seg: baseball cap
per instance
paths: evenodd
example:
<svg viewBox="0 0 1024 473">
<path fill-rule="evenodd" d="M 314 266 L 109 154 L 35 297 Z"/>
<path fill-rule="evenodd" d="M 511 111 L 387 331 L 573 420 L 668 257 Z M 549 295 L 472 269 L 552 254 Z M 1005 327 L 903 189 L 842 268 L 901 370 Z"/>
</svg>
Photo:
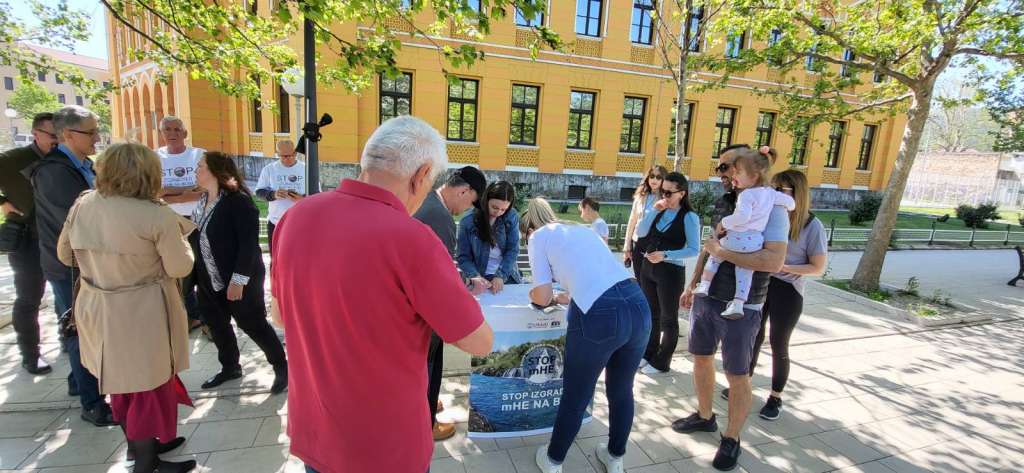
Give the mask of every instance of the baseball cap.
<svg viewBox="0 0 1024 473">
<path fill-rule="evenodd" d="M 458 175 L 477 193 L 478 201 L 483 197 L 486 191 L 486 178 L 480 170 L 472 166 L 466 166 L 457 170 L 456 173 Z"/>
</svg>

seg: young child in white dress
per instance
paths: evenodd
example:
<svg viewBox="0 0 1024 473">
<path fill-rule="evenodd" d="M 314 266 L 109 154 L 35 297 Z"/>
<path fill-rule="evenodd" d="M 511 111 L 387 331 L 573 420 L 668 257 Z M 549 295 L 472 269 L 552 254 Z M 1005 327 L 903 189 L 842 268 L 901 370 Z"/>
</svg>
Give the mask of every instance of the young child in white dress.
<svg viewBox="0 0 1024 473">
<path fill-rule="evenodd" d="M 728 234 L 720 241 L 723 248 L 739 253 L 750 253 L 758 251 L 763 248 L 764 240 L 763 234 L 773 207 L 780 205 L 791 211 L 796 207 L 793 198 L 769 187 L 770 177 L 770 163 L 766 152 L 751 152 L 740 154 L 735 161 L 734 187 L 740 190 L 735 210 L 732 214 L 723 218 L 720 224 Z M 733 299 L 721 315 L 725 318 L 732 320 L 743 318 L 743 307 L 748 297 L 754 270 L 735 266 L 735 291 Z M 722 261 L 712 256 L 705 267 L 695 294 L 707 295 L 712 280 Z"/>
</svg>

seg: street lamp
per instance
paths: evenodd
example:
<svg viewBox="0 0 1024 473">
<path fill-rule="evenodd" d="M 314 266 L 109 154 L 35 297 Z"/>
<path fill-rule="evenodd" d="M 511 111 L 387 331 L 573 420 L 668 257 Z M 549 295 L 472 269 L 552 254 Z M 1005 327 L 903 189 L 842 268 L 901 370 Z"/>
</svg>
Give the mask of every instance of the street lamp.
<svg viewBox="0 0 1024 473">
<path fill-rule="evenodd" d="M 301 136 L 302 124 L 302 99 L 305 95 L 305 88 L 304 79 L 302 71 L 297 68 L 291 68 L 286 71 L 285 75 L 281 79 L 281 85 L 289 96 L 293 98 L 295 105 L 295 129 L 297 136 Z"/>
</svg>

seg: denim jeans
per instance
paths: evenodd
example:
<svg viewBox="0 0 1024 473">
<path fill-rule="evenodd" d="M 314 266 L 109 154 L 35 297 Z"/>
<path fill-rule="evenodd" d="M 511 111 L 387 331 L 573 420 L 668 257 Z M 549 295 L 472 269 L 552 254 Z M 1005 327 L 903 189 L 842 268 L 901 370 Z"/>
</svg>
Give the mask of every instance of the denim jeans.
<svg viewBox="0 0 1024 473">
<path fill-rule="evenodd" d="M 563 391 L 548 451 L 549 458 L 556 463 L 562 463 L 579 430 L 587 408 L 591 402 L 599 375 L 604 370 L 609 409 L 609 440 L 608 449 L 613 456 L 624 456 L 634 414 L 633 383 L 635 374 L 648 342 L 651 329 L 651 315 L 649 306 L 638 284 L 632 278 L 618 283 L 603 294 L 585 315 L 574 302 L 569 307 L 563 381 Z"/>
<path fill-rule="evenodd" d="M 73 388 L 77 386 L 83 410 L 90 410 L 96 407 L 98 403 L 103 402 L 103 397 L 98 390 L 98 380 L 87 370 L 82 365 L 78 337 L 74 336 L 64 341 L 67 351 L 71 372 L 68 377 L 69 387 Z M 72 297 L 72 280 L 68 278 L 63 280 L 53 279 L 48 280 L 54 293 L 55 307 L 59 317 L 71 307 Z"/>
</svg>

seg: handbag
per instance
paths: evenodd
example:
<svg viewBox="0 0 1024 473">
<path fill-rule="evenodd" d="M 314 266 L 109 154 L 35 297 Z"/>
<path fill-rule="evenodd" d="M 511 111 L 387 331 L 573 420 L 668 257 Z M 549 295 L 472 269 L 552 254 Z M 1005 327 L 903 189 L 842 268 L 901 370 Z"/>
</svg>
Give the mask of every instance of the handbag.
<svg viewBox="0 0 1024 473">
<path fill-rule="evenodd" d="M 29 229 L 28 225 L 8 219 L 2 224 L 0 224 L 0 253 L 8 253 L 16 251 L 22 247 L 24 240 L 28 235 Z"/>
<path fill-rule="evenodd" d="M 77 300 L 80 288 L 80 274 L 78 270 L 77 260 L 72 250 L 72 264 L 71 268 L 72 284 L 72 296 L 69 307 L 58 319 L 58 326 L 59 334 L 62 339 L 67 339 L 78 335 L 74 311 L 75 304 Z"/>
</svg>

